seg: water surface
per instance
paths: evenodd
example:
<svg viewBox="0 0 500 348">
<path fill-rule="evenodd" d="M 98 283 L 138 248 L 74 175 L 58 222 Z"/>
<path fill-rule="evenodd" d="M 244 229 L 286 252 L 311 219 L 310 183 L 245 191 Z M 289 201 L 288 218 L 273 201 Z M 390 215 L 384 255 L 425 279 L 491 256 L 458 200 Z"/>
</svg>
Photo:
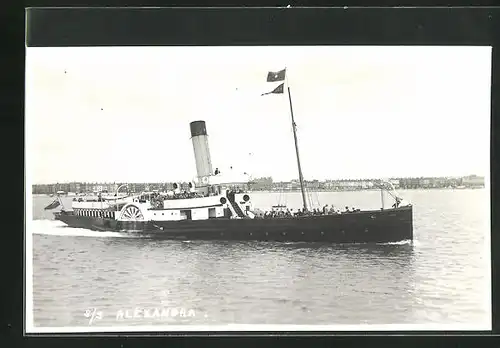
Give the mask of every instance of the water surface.
<svg viewBox="0 0 500 348">
<path fill-rule="evenodd" d="M 52 213 L 42 210 L 53 198 L 42 196 L 33 197 L 33 222 L 27 232 L 33 234 L 33 310 L 34 325 L 39 327 L 88 326 L 91 313 L 84 314 L 87 309 L 95 308 L 100 317 L 91 323 L 95 326 L 187 324 L 217 325 L 230 323 L 245 324 L 447 324 L 460 323 L 465 324 L 490 323 L 489 272 L 490 254 L 485 247 L 489 242 L 488 198 L 486 190 L 412 190 L 399 192 L 414 205 L 414 242 L 374 245 L 323 245 L 302 243 L 169 241 L 144 240 L 113 232 L 104 233 L 63 227 L 60 222 L 52 220 Z M 323 204 L 349 205 L 363 209 L 377 207 L 381 197 L 377 191 L 320 193 L 315 198 Z M 293 208 L 300 207 L 301 193 L 277 194 L 252 193 L 254 204 L 266 210 L 276 203 L 284 203 Z M 170 310 L 162 316 L 153 316 L 155 310 Z"/>
</svg>

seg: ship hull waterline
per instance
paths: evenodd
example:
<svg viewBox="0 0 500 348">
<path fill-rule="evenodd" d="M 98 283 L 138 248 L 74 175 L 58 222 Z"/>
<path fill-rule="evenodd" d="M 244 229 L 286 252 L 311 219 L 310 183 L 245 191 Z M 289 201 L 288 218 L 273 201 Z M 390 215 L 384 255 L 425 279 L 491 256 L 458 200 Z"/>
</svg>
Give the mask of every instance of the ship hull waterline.
<svg viewBox="0 0 500 348">
<path fill-rule="evenodd" d="M 377 243 L 398 242 L 408 240 L 413 240 L 413 215 L 412 206 L 393 209 L 355 212 L 333 215 L 324 215 L 287 218 L 253 219 L 240 219 L 218 218 L 203 220 L 164 221 L 118 221 L 114 219 L 73 215 L 72 211 L 63 211 L 55 213 L 55 219 L 64 222 L 68 227 L 88 229 L 94 231 L 116 232 L 129 233 L 133 236 L 158 239 L 185 240 L 260 241 L 309 242 L 350 243 Z"/>
</svg>

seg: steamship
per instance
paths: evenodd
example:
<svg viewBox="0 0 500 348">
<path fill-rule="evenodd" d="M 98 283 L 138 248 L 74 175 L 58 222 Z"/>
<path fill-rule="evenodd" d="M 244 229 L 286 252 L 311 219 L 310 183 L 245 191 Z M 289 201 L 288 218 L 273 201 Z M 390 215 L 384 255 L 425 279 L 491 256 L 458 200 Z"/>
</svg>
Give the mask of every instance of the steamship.
<svg viewBox="0 0 500 348">
<path fill-rule="evenodd" d="M 251 193 L 240 190 L 234 190 L 222 176 L 213 172 L 209 148 L 206 125 L 204 121 L 195 121 L 190 123 L 190 130 L 197 172 L 197 179 L 189 183 L 189 187 L 183 190 L 179 184 L 174 184 L 174 192 L 143 192 L 137 195 L 121 195 L 118 188 L 114 196 L 100 195 L 96 198 L 74 197 L 71 209 L 65 209 L 64 204 L 60 211 L 54 213 L 55 219 L 64 222 L 67 226 L 102 231 L 130 232 L 146 237 L 185 240 L 235 240 L 349 243 L 377 243 L 396 242 L 413 239 L 413 207 L 398 195 L 390 183 L 379 182 L 382 207 L 378 209 L 327 214 L 313 214 L 308 205 L 299 154 L 296 126 L 294 119 L 290 90 L 287 86 L 298 173 L 303 206 L 299 215 L 280 215 L 276 217 L 263 217 L 252 204 Z M 269 72 L 267 82 L 284 81 L 270 93 L 261 95 L 284 93 L 284 82 L 287 78 L 285 69 L 279 72 Z M 53 209 L 63 203 L 58 196 L 46 209 Z M 394 201 L 393 207 L 385 208 L 385 196 Z"/>
<path fill-rule="evenodd" d="M 143 192 L 137 195 L 119 194 L 120 186 L 114 195 L 108 196 L 101 195 L 93 198 L 78 196 L 72 200 L 72 209 L 63 209 L 54 213 L 55 219 L 64 222 L 68 227 L 82 228 L 97 231 L 111 231 L 137 233 L 145 237 L 185 240 L 241 240 L 319 242 L 344 243 L 396 242 L 413 239 L 412 206 L 404 203 L 391 186 L 380 184 L 382 202 L 386 191 L 396 202 L 392 208 L 331 214 L 291 216 L 264 218 L 253 207 L 250 193 L 241 190 L 236 191 L 224 183 L 223 176 L 213 174 L 205 121 L 195 121 L 190 124 L 191 136 L 198 177 L 197 182 L 190 182 L 186 191 L 181 191 L 181 185 L 175 183 L 173 192 Z M 308 210 L 302 180 L 301 185 L 304 201 L 303 211 Z M 52 204 L 51 209 L 63 203 L 58 196 L 56 204 Z"/>
</svg>

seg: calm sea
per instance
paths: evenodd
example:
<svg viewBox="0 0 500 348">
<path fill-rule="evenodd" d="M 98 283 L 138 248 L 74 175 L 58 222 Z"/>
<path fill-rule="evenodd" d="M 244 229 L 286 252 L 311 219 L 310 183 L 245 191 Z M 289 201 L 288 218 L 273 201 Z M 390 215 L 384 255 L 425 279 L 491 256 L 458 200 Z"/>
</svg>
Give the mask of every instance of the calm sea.
<svg viewBox="0 0 500 348">
<path fill-rule="evenodd" d="M 33 221 L 26 232 L 33 235 L 33 320 L 36 327 L 153 325 L 180 324 L 211 325 L 234 324 L 449 324 L 458 323 L 465 324 L 490 323 L 489 273 L 490 253 L 486 249 L 490 227 L 487 213 L 489 206 L 487 189 L 475 190 L 417 190 L 401 191 L 402 196 L 414 204 L 414 242 L 373 245 L 310 245 L 298 243 L 154 241 L 128 237 L 118 233 L 105 233 L 64 227 L 42 208 L 54 198 L 39 195 L 33 198 Z M 377 208 L 380 204 L 380 194 L 375 191 L 360 192 L 320 193 L 316 195 L 320 203 L 363 208 Z M 253 193 L 253 203 L 265 209 L 277 203 L 285 203 L 294 209 L 300 206 L 300 193 L 277 194 Z"/>
</svg>

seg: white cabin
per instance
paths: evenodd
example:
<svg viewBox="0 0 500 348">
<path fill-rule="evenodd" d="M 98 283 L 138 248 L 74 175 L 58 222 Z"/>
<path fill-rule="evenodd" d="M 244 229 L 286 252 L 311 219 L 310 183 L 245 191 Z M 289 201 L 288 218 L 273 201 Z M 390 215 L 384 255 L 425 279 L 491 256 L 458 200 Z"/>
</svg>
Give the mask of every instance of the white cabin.
<svg viewBox="0 0 500 348">
<path fill-rule="evenodd" d="M 207 187 L 202 190 L 204 194 L 197 192 L 171 194 L 156 192 L 145 192 L 139 195 L 123 197 L 80 197 L 73 199 L 72 207 L 75 214 L 81 216 L 111 218 L 120 221 L 170 221 L 193 220 L 204 220 L 229 216 L 233 218 L 253 218 L 252 208 L 249 195 L 245 193 L 235 193 L 233 204 L 229 200 L 227 190 L 217 187 Z"/>
</svg>

